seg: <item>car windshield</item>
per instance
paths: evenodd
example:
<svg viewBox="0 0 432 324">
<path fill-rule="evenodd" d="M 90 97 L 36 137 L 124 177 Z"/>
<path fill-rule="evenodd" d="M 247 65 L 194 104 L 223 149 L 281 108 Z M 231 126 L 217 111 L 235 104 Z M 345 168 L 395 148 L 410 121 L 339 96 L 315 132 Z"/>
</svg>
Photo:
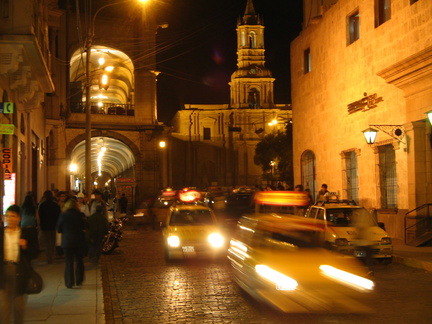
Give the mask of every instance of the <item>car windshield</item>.
<svg viewBox="0 0 432 324">
<path fill-rule="evenodd" d="M 170 225 L 180 226 L 184 225 L 188 226 L 193 225 L 215 225 L 210 211 L 206 210 L 180 210 L 178 211 L 174 211 L 171 217 Z"/>
<path fill-rule="evenodd" d="M 338 226 L 342 227 L 351 226 L 376 226 L 376 223 L 370 214 L 366 209 L 362 208 L 337 208 L 333 209 L 327 209 L 327 222 L 332 226 Z"/>
</svg>

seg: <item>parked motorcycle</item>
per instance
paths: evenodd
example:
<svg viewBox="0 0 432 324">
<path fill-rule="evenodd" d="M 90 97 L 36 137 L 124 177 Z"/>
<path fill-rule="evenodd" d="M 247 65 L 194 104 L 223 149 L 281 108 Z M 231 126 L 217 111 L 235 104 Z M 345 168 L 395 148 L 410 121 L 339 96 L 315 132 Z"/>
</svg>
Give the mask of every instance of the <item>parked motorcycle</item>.
<svg viewBox="0 0 432 324">
<path fill-rule="evenodd" d="M 102 253 L 105 254 L 109 254 L 113 252 L 115 248 L 119 247 L 119 241 L 121 241 L 122 237 L 124 221 L 125 222 L 127 221 L 127 217 L 122 217 L 120 218 L 115 218 L 110 224 L 110 228 L 106 236 L 105 237 L 102 248 Z"/>
</svg>

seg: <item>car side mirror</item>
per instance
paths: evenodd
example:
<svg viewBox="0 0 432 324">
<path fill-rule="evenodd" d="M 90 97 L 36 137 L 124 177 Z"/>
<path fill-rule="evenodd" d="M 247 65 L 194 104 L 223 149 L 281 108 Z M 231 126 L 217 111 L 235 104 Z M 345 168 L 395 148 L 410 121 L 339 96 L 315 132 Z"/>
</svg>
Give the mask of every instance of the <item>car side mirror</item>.
<svg viewBox="0 0 432 324">
<path fill-rule="evenodd" d="M 384 230 L 385 231 L 386 231 L 385 226 L 386 225 L 382 222 L 378 222 L 378 226 Z"/>
</svg>

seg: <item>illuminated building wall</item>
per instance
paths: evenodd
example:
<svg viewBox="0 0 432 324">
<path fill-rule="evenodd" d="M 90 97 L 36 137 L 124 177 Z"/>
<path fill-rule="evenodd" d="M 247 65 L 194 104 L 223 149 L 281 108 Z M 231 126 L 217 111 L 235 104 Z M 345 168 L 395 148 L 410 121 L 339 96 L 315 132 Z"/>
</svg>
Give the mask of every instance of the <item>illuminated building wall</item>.
<svg viewBox="0 0 432 324">
<path fill-rule="evenodd" d="M 432 1 L 390 0 L 390 6 L 379 8 L 386 2 L 373 0 L 339 0 L 333 5 L 322 8 L 322 15 L 314 18 L 313 23 L 304 21 L 306 27 L 291 45 L 292 96 L 294 151 L 294 174 L 296 181 L 316 191 L 323 183 L 327 183 L 330 191 L 339 192 L 342 198 L 354 198 L 365 207 L 378 209 L 378 219 L 385 222 L 390 235 L 400 238 L 404 236 L 404 216 L 407 211 L 432 201 L 431 144 L 430 139 L 431 127 L 424 114 L 432 108 L 432 72 L 430 68 L 432 57 Z M 361 132 L 371 125 L 382 125 L 375 144 L 367 145 Z M 393 136 L 397 127 L 405 131 L 402 136 Z"/>
</svg>

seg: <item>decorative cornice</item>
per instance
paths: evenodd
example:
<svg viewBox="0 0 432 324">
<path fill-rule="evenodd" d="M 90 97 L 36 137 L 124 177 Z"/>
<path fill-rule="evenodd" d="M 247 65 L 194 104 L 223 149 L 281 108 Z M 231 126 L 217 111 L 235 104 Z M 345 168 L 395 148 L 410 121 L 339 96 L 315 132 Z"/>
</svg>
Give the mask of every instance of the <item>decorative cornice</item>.
<svg viewBox="0 0 432 324">
<path fill-rule="evenodd" d="M 392 84 L 410 94 L 411 93 L 420 91 L 425 87 L 430 87 L 432 76 L 432 45 L 423 50 L 396 63 L 378 72 L 377 75 L 383 78 L 387 83 Z M 418 82 L 422 82 L 423 86 L 419 88 L 418 86 Z M 413 83 L 417 83 L 416 87 L 412 87 Z"/>
</svg>

